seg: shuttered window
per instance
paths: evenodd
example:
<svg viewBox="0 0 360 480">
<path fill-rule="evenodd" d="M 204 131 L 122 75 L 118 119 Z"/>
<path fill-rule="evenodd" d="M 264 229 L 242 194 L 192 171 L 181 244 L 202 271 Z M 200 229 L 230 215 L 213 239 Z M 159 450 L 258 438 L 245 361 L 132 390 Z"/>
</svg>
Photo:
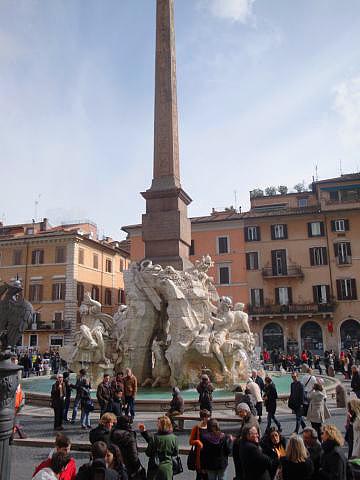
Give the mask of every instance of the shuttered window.
<svg viewBox="0 0 360 480">
<path fill-rule="evenodd" d="M 287 305 L 292 304 L 292 288 L 290 287 L 278 287 L 280 288 L 275 288 L 275 300 L 276 304 L 281 305 Z"/>
<path fill-rule="evenodd" d="M 308 236 L 311 237 L 317 237 L 324 236 L 325 234 L 324 224 L 322 221 L 319 221 L 315 222 L 309 222 L 308 225 Z"/>
<path fill-rule="evenodd" d="M 44 262 L 44 250 L 40 250 L 34 250 L 32 251 L 31 262 L 34 265 L 39 264 L 43 264 Z"/>
<path fill-rule="evenodd" d="M 39 284 L 31 284 L 29 287 L 29 300 L 32 302 L 41 302 L 43 299 L 43 285 Z"/>
<path fill-rule="evenodd" d="M 325 247 L 314 247 L 309 249 L 310 257 L 310 265 L 314 266 L 323 265 L 327 265 L 328 263 L 327 248 Z"/>
<path fill-rule="evenodd" d="M 337 294 L 338 300 L 355 300 L 357 299 L 357 295 L 356 280 L 354 279 L 337 279 L 336 282 L 337 290 Z"/>
<path fill-rule="evenodd" d="M 259 267 L 258 252 L 249 252 L 247 253 L 246 254 L 246 266 L 247 270 L 258 270 Z"/>
<path fill-rule="evenodd" d="M 259 307 L 264 305 L 264 298 L 263 289 L 251 289 L 250 291 L 251 305 Z"/>
<path fill-rule="evenodd" d="M 313 291 L 314 303 L 319 304 L 324 304 L 329 303 L 330 299 L 330 286 L 328 285 L 317 285 L 313 286 Z"/>
<path fill-rule="evenodd" d="M 249 242 L 252 241 L 261 241 L 260 228 L 259 226 L 247 226 L 249 227 L 245 227 L 244 232 L 245 241 Z"/>
<path fill-rule="evenodd" d="M 66 287 L 65 283 L 56 283 L 52 285 L 52 300 L 55 301 L 61 300 L 65 300 L 65 297 Z"/>
<path fill-rule="evenodd" d="M 271 237 L 273 240 L 282 239 L 287 239 L 288 237 L 287 225 L 285 224 L 274 224 L 276 225 L 271 225 Z"/>
<path fill-rule="evenodd" d="M 352 262 L 352 257 L 351 246 L 350 242 L 336 242 L 338 243 L 334 243 L 334 254 L 336 258 L 339 265 L 351 264 Z"/>
</svg>

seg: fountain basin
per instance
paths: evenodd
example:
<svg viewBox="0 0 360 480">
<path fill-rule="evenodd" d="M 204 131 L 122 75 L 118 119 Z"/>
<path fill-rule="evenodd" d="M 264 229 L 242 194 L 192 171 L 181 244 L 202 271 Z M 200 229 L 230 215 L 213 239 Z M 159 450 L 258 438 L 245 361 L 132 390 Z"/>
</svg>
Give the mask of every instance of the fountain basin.
<svg viewBox="0 0 360 480">
<path fill-rule="evenodd" d="M 50 395 L 51 387 L 54 382 L 54 377 L 33 377 L 20 380 L 26 396 L 26 403 L 32 405 L 50 407 Z M 136 407 L 137 411 L 166 411 L 171 399 L 171 387 L 164 388 L 140 388 L 136 397 Z M 234 409 L 234 394 L 231 390 L 221 389 L 216 389 L 213 396 L 213 409 Z M 289 396 L 291 380 L 291 374 L 281 374 L 277 372 L 272 372 L 271 376 L 277 388 L 279 399 L 286 402 Z M 181 393 L 185 401 L 185 406 L 186 410 L 196 410 L 199 408 L 198 403 L 198 394 L 195 389 L 182 390 Z M 335 392 L 335 388 L 338 383 L 336 379 L 329 377 L 322 376 L 328 396 Z M 91 394 L 95 401 L 95 407 L 98 408 L 96 397 L 96 392 L 94 389 Z M 71 379 L 74 384 L 75 381 L 75 374 L 71 374 Z M 72 394 L 71 406 L 75 396 L 75 390 Z"/>
</svg>

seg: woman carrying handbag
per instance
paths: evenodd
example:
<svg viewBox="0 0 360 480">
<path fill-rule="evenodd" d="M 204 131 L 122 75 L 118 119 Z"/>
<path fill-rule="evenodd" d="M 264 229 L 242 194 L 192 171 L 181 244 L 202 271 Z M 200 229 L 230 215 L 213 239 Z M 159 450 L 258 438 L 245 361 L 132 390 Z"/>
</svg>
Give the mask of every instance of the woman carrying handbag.
<svg viewBox="0 0 360 480">
<path fill-rule="evenodd" d="M 171 421 L 167 416 L 160 416 L 157 421 L 158 427 L 157 433 L 152 434 L 147 431 L 144 424 L 139 424 L 139 429 L 141 434 L 148 444 L 145 453 L 149 458 L 147 478 L 149 480 L 172 480 L 173 476 L 179 473 L 181 473 L 182 469 L 180 457 L 178 455 L 178 443 L 177 438 L 173 433 Z"/>
<path fill-rule="evenodd" d="M 205 471 L 201 468 L 201 458 L 200 454 L 202 446 L 202 442 L 200 440 L 201 432 L 207 431 L 207 423 L 211 416 L 210 411 L 204 409 L 200 411 L 200 422 L 192 428 L 191 435 L 190 433 L 189 443 L 192 447 L 188 457 L 187 465 L 189 470 L 196 471 L 196 480 L 207 480 L 207 475 Z"/>
</svg>

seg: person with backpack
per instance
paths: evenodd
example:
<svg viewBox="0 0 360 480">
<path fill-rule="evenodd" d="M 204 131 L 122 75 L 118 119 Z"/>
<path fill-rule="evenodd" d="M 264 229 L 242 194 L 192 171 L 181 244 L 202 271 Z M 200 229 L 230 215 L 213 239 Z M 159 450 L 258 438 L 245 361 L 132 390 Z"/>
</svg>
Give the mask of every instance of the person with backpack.
<svg viewBox="0 0 360 480">
<path fill-rule="evenodd" d="M 91 399 L 90 386 L 90 382 L 86 377 L 84 384 L 80 388 L 80 395 L 81 415 L 80 422 L 82 429 L 91 429 L 90 413 L 95 408 Z"/>
<path fill-rule="evenodd" d="M 118 417 L 116 426 L 112 430 L 110 438 L 111 442 L 112 443 L 118 446 L 122 454 L 129 477 L 133 480 L 138 480 L 143 479 L 146 474 L 145 470 L 142 466 L 139 457 L 137 445 L 136 432 L 132 429 L 131 422 L 131 417 L 125 415 Z"/>
<path fill-rule="evenodd" d="M 116 471 L 112 469 L 107 467 L 106 459 L 108 448 L 106 444 L 102 441 L 98 441 L 93 444 L 91 448 L 91 461 L 88 463 L 81 466 L 76 477 L 76 480 L 120 480 L 120 476 Z"/>
<path fill-rule="evenodd" d="M 199 384 L 197 386 L 197 391 L 199 394 L 199 398 L 200 410 L 207 410 L 211 412 L 212 412 L 212 396 L 214 389 L 214 388 L 207 374 L 203 374 L 202 376 L 201 374 L 201 380 Z"/>
<path fill-rule="evenodd" d="M 86 370 L 84 369 L 80 369 L 79 374 L 79 375 L 76 380 L 76 384 L 70 384 L 71 388 L 76 390 L 76 396 L 75 396 L 73 408 L 71 422 L 69 423 L 73 424 L 75 423 L 78 409 L 80 405 L 81 399 L 81 387 L 85 384 L 86 378 Z"/>
</svg>

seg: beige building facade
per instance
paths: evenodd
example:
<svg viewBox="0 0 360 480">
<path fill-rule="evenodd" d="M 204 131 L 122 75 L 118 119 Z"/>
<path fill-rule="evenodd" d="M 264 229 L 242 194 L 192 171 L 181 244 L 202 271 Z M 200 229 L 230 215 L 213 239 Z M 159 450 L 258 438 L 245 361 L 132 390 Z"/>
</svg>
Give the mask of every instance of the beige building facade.
<svg viewBox="0 0 360 480">
<path fill-rule="evenodd" d="M 128 266 L 130 256 L 120 243 L 107 238 L 100 241 L 97 237 L 97 230 L 95 225 L 89 222 L 53 227 L 51 227 L 45 218 L 42 222 L 18 225 L 0 225 L 0 281 L 10 282 L 18 277 L 22 282 L 25 296 L 33 305 L 35 312 L 31 328 L 23 333 L 22 346 L 43 351 L 56 348 L 72 341 L 79 322 L 78 308 L 86 291 L 91 292 L 92 297 L 102 302 L 104 312 L 114 314 L 120 303 L 125 303 L 123 272 Z"/>
</svg>

